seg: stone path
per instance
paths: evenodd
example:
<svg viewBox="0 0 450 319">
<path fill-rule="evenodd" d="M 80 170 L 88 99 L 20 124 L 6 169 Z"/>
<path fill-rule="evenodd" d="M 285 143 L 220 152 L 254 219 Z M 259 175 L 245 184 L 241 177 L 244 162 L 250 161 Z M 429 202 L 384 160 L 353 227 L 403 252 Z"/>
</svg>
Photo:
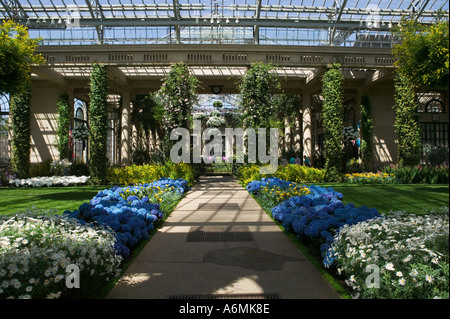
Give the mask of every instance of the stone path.
<svg viewBox="0 0 450 319">
<path fill-rule="evenodd" d="M 262 209 L 243 187 L 229 176 L 210 176 L 202 178 L 183 199 L 165 222 L 163 226 L 152 238 L 106 298 L 192 299 L 205 298 L 281 298 L 285 299 L 300 298 L 341 298 L 338 294 L 323 278 L 315 268 Z"/>
</svg>

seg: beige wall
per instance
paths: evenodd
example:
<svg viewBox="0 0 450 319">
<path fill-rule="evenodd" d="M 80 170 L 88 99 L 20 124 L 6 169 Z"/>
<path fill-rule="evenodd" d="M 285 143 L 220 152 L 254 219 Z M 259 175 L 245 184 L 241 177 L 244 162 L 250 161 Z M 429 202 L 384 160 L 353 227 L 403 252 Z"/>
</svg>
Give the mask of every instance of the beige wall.
<svg viewBox="0 0 450 319">
<path fill-rule="evenodd" d="M 397 134 L 394 127 L 395 117 L 395 113 L 393 108 L 394 104 L 394 85 L 392 81 L 388 81 L 376 85 L 365 87 L 361 93 L 369 96 L 369 102 L 371 107 L 374 124 L 374 128 L 373 132 L 374 136 L 374 154 L 372 160 L 372 168 L 379 169 L 383 168 L 384 166 L 397 163 Z"/>
<path fill-rule="evenodd" d="M 30 160 L 31 164 L 40 163 L 48 159 L 53 160 L 59 158 L 59 153 L 57 149 L 56 131 L 57 129 L 57 109 L 56 102 L 62 93 L 64 93 L 59 87 L 52 83 L 45 81 L 34 81 L 32 89 L 31 108 L 31 149 Z"/>
</svg>

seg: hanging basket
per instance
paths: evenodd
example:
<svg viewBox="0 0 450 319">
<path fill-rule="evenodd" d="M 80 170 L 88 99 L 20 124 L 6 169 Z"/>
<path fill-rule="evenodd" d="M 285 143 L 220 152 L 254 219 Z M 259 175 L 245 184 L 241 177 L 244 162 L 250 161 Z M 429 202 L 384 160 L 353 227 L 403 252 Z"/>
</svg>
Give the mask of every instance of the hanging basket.
<svg viewBox="0 0 450 319">
<path fill-rule="evenodd" d="M 213 102 L 213 107 L 218 108 L 222 108 L 223 104 L 221 101 L 218 100 Z"/>
<path fill-rule="evenodd" d="M 89 136 L 89 131 L 87 127 L 83 126 L 79 127 L 78 127 L 72 130 L 72 136 L 75 140 L 84 141 L 88 140 Z"/>
</svg>

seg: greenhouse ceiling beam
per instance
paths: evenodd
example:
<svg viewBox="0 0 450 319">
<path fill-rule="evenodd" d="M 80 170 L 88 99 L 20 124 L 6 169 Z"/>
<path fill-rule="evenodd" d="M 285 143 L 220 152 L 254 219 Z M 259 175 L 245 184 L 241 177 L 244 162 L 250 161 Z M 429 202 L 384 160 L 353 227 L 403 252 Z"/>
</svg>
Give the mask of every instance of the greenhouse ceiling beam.
<svg viewBox="0 0 450 319">
<path fill-rule="evenodd" d="M 429 0 L 425 0 L 425 2 L 422 6 L 419 11 L 415 16 L 415 18 L 414 16 L 415 20 L 418 20 L 424 11 L 424 10 L 428 4 L 429 2 Z"/>
<path fill-rule="evenodd" d="M 175 19 L 180 20 L 181 18 L 180 12 L 179 9 L 180 5 L 178 0 L 173 0 L 173 6 L 172 8 Z M 180 42 L 180 25 L 175 25 L 176 43 L 179 44 Z"/>
<path fill-rule="evenodd" d="M 1 0 L 2 7 L 3 7 L 11 19 L 24 18 L 28 18 L 28 15 L 19 2 L 15 0 L 10 1 L 10 4 L 6 4 L 6 0 Z"/>
<path fill-rule="evenodd" d="M 342 5 L 339 9 L 339 11 L 338 13 L 335 21 L 340 21 L 342 16 L 342 13 L 347 4 L 348 0 L 344 0 L 343 4 Z M 332 30 L 330 40 L 330 45 L 334 45 L 335 42 L 336 28 L 337 27 L 333 27 Z"/>
<path fill-rule="evenodd" d="M 190 18 L 177 19 L 171 18 L 107 18 L 99 19 L 82 17 L 77 24 L 80 27 L 137 27 L 182 26 L 203 27 L 219 26 L 226 27 L 274 27 L 297 28 L 313 29 L 324 28 L 365 29 L 365 21 L 357 21 L 343 20 L 339 21 L 317 20 L 285 19 L 266 19 L 240 18 L 239 22 L 231 21 L 228 23 L 220 23 L 201 20 Z M 25 24 L 31 29 L 42 28 L 54 28 L 58 29 L 71 28 L 70 24 L 66 20 L 54 21 L 58 19 L 41 19 L 32 18 L 28 19 L 18 19 L 19 22 Z M 394 22 L 389 27 L 388 22 L 384 22 L 375 30 L 382 31 L 390 31 L 392 26 L 399 22 Z"/>
<path fill-rule="evenodd" d="M 256 25 L 252 28 L 254 29 L 253 32 L 254 42 L 255 44 L 259 44 L 260 42 L 260 37 L 259 26 Z M 262 2 L 262 0 L 257 0 L 257 9 L 255 13 L 255 19 L 259 20 L 260 18 Z"/>
<path fill-rule="evenodd" d="M 98 15 L 102 16 L 103 15 L 101 11 L 100 13 L 97 9 L 95 13 L 93 9 L 93 8 L 89 0 L 85 0 L 86 3 L 89 9 L 90 14 L 93 19 L 97 18 L 99 17 L 95 15 Z M 102 27 L 98 26 L 97 25 L 96 30 L 98 39 L 98 43 L 103 45 L 104 41 L 103 31 Z M 97 7 L 98 9 L 98 4 L 99 5 L 98 1 L 96 1 Z"/>
<path fill-rule="evenodd" d="M 289 5 L 264 5 L 258 2 L 254 5 L 246 4 L 235 4 L 223 7 L 223 11 L 230 13 L 229 17 L 233 16 L 232 13 L 238 11 L 240 12 L 247 11 L 259 12 L 260 16 L 265 12 L 289 13 L 308 14 L 336 14 L 336 7 L 330 7 L 305 6 Z M 116 4 L 102 5 L 96 0 L 96 5 L 100 11 L 107 13 L 116 12 L 132 12 L 136 13 L 150 11 L 174 11 L 174 4 Z M 24 13 L 31 12 L 39 13 L 40 12 L 51 13 L 55 12 L 66 13 L 68 7 L 64 5 L 47 5 L 37 6 L 25 5 L 21 6 L 17 1 L 13 0 L 16 4 L 20 6 L 20 10 Z M 377 11 L 377 15 L 384 16 L 401 16 L 410 15 L 415 9 L 411 8 L 405 9 L 389 9 L 381 8 Z M 178 3 L 176 7 L 178 11 L 213 11 L 213 7 L 199 3 L 193 4 L 182 4 Z M 369 8 L 357 8 L 343 7 L 341 11 L 341 15 L 363 15 L 368 16 L 373 14 L 373 10 Z M 436 10 L 426 10 L 424 5 L 421 9 L 421 16 L 433 17 L 436 13 Z M 89 4 L 84 5 L 77 5 L 76 7 L 79 12 L 89 12 Z M 200 19 L 208 16 L 199 15 Z M 229 15 L 225 14 L 224 19 Z"/>
</svg>

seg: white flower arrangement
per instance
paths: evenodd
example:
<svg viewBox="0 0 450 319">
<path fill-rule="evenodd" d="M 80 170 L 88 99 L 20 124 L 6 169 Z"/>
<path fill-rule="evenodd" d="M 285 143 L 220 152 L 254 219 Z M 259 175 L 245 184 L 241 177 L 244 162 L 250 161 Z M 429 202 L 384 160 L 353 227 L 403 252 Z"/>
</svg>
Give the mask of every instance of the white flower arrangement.
<svg viewBox="0 0 450 319">
<path fill-rule="evenodd" d="M 85 184 L 89 181 L 90 177 L 88 176 L 51 176 L 49 177 L 45 176 L 43 177 L 36 177 L 25 179 L 12 179 L 8 182 L 11 186 L 22 187 L 41 187 L 48 186 L 46 187 L 55 186 L 61 186 L 78 185 Z"/>
<path fill-rule="evenodd" d="M 72 131 L 72 137 L 76 140 L 86 141 L 89 137 L 89 130 L 88 128 L 84 126 L 79 126 L 81 127 L 74 128 Z"/>
</svg>

